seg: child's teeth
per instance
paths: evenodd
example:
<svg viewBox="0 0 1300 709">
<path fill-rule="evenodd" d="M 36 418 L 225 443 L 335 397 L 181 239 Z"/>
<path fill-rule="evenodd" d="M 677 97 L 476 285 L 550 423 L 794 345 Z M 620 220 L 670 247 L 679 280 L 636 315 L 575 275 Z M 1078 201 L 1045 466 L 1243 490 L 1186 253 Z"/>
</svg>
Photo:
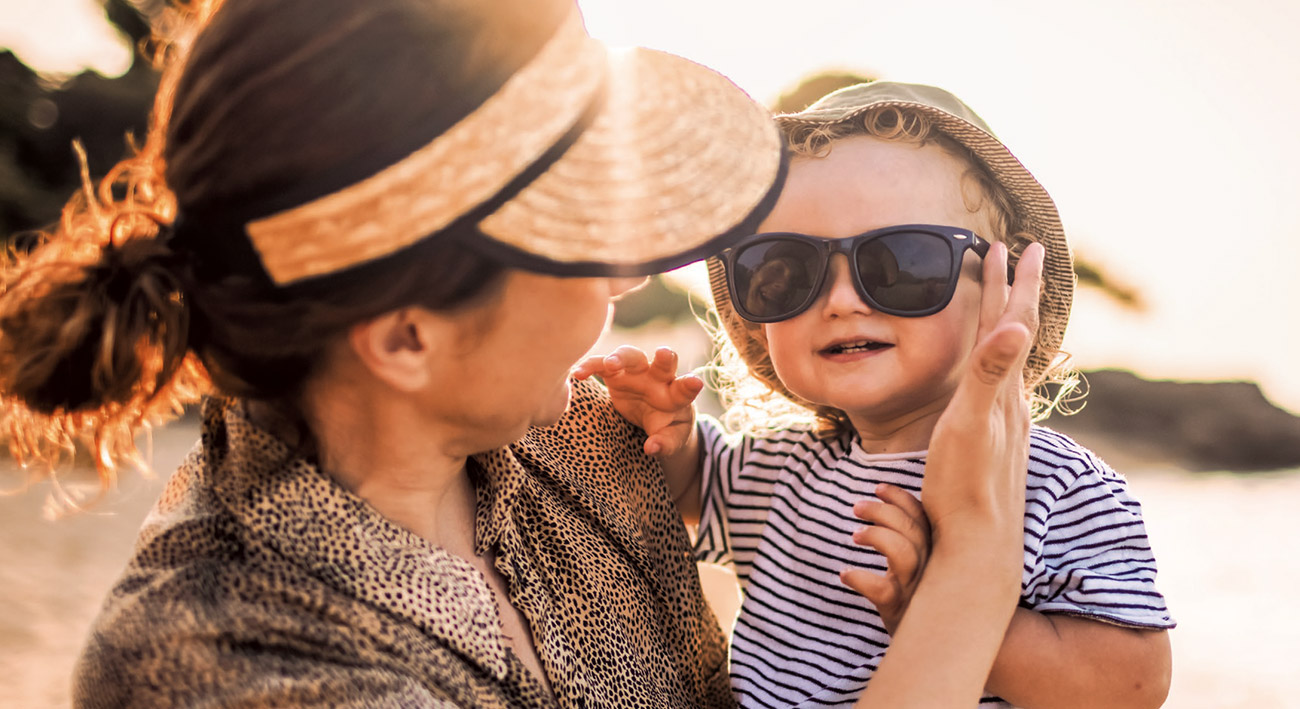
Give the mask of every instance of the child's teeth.
<svg viewBox="0 0 1300 709">
<path fill-rule="evenodd" d="M 857 343 L 837 345 L 830 348 L 832 352 L 839 353 L 850 353 L 854 352 L 875 350 L 887 346 L 883 343 L 871 341 Z"/>
</svg>

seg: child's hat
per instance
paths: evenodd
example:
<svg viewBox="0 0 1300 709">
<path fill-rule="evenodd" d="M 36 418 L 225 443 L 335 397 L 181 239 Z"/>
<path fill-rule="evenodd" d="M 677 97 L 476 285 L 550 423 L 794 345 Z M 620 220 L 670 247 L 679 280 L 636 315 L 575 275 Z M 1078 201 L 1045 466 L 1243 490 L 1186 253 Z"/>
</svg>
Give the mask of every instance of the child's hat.
<svg viewBox="0 0 1300 709">
<path fill-rule="evenodd" d="M 787 129 L 796 126 L 830 126 L 861 120 L 868 111 L 889 107 L 915 111 L 928 117 L 939 131 L 969 149 L 1010 196 L 1013 209 L 1023 221 L 1023 228 L 1045 247 L 1045 259 L 1039 307 L 1039 329 L 1026 366 L 1024 383 L 1031 388 L 1041 382 L 1060 347 L 1071 308 L 1075 280 L 1071 254 L 1057 210 L 1049 194 L 974 111 L 950 92 L 931 86 L 882 81 L 876 81 L 847 87 L 829 94 L 801 112 L 779 115 L 776 120 Z M 750 332 L 754 326 L 739 317 L 731 305 L 722 261 L 715 257 L 708 261 L 713 298 L 725 330 L 755 376 L 782 395 L 802 405 L 810 406 L 788 391 L 774 373 L 765 348 L 757 344 Z"/>
</svg>

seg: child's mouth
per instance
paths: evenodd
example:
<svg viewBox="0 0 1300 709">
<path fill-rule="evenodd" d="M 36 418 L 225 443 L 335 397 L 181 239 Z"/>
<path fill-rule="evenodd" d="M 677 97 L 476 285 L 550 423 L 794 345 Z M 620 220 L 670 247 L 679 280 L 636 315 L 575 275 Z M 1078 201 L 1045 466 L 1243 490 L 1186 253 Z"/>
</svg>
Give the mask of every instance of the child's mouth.
<svg viewBox="0 0 1300 709">
<path fill-rule="evenodd" d="M 861 341 L 847 342 L 834 344 L 822 350 L 824 354 L 834 355 L 843 354 L 853 354 L 881 350 L 892 346 L 891 344 L 882 342 L 866 340 Z"/>
</svg>

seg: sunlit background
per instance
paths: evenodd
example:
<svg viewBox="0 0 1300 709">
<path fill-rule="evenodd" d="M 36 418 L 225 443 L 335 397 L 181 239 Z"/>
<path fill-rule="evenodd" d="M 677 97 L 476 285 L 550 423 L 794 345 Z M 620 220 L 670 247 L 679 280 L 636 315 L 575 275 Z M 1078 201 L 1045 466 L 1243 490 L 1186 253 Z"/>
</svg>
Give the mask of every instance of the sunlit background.
<svg viewBox="0 0 1300 709">
<path fill-rule="evenodd" d="M 1295 371 L 1300 342 L 1300 223 L 1295 210 L 1300 200 L 1300 41 L 1300 3 L 1271 0 L 1214 1 L 1106 0 L 1085 3 L 937 0 L 927 2 L 684 0 L 633 3 L 622 0 L 582 1 L 590 31 L 615 43 L 642 44 L 678 53 L 719 69 L 765 104 L 815 70 L 848 69 L 890 79 L 936 84 L 957 94 L 978 111 L 1054 196 L 1075 249 L 1141 291 L 1149 307 L 1139 314 L 1116 308 L 1087 290 L 1081 293 L 1065 345 L 1085 368 L 1125 366 L 1152 377 L 1259 380 L 1273 400 L 1300 411 L 1300 377 Z"/>
<path fill-rule="evenodd" d="M 713 66 L 767 105 L 814 71 L 839 70 L 946 87 L 976 109 L 1055 197 L 1076 251 L 1138 294 L 1145 307 L 1134 310 L 1087 288 L 1079 292 L 1065 345 L 1082 368 L 1122 367 L 1154 379 L 1254 380 L 1276 404 L 1300 413 L 1300 378 L 1293 371 L 1300 346 L 1300 223 L 1295 214 L 1300 198 L 1300 52 L 1300 2 L 1271 0 L 1096 0 L 1085 3 L 935 0 L 915 2 L 866 0 L 582 0 L 590 31 L 614 44 L 640 44 L 671 51 Z M 1197 477 L 1164 467 L 1128 472 L 1146 509 L 1164 586 L 1181 627 L 1173 634 L 1177 665 L 1170 707 L 1300 707 L 1300 689 L 1294 677 L 1300 657 L 1300 622 L 1291 596 L 1300 579 L 1287 518 L 1300 488 L 1295 471 L 1242 478 L 1210 474 Z M 131 54 L 92 0 L 0 0 L 0 44 L 41 72 L 74 74 L 88 67 L 110 76 L 128 68 Z M 0 685 L 33 668 L 20 662 L 29 646 L 74 655 L 94 602 L 55 630 L 0 624 Z M 60 583 L 57 566 L 82 564 L 90 553 L 73 543 L 58 556 L 35 560 L 10 547 L 9 574 L 28 568 L 31 594 Z M 6 519 L 23 529 L 4 531 L 0 543 L 12 547 L 43 537 L 37 500 L 0 499 L 0 532 Z M 67 700 L 58 689 L 39 688 L 12 700 L 38 706 Z M 93 578 L 78 599 L 100 597 L 121 562 Z M 95 519 L 64 522 L 62 534 L 96 536 Z M 133 523 L 117 521 L 125 539 L 115 548 L 124 560 Z M 66 676 L 70 659 L 60 656 L 53 670 Z M 0 596 L 16 592 L 6 580 Z"/>
</svg>

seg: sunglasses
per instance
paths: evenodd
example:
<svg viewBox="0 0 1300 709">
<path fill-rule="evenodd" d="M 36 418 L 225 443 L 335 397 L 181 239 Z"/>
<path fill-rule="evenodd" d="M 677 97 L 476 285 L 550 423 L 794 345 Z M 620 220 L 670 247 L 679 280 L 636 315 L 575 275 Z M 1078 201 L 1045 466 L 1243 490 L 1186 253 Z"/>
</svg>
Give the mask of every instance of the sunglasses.
<svg viewBox="0 0 1300 709">
<path fill-rule="evenodd" d="M 969 230 L 956 227 L 914 224 L 885 227 L 847 238 L 824 238 L 795 233 L 766 233 L 749 236 L 722 253 L 733 308 L 745 319 L 759 324 L 788 320 L 802 313 L 815 302 L 826 279 L 832 254 L 839 252 L 847 257 L 853 282 L 860 297 L 874 310 L 895 316 L 922 317 L 939 312 L 949 304 L 958 283 L 965 250 L 970 249 L 983 259 L 991 244 Z"/>
</svg>

